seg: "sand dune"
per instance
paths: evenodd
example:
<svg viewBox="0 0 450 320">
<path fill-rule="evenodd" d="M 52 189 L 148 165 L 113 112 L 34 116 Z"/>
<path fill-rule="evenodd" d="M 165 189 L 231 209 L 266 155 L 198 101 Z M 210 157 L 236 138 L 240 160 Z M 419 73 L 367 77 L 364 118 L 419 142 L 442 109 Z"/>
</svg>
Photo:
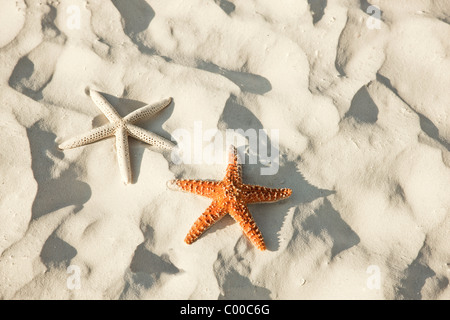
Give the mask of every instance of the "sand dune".
<svg viewBox="0 0 450 320">
<path fill-rule="evenodd" d="M 173 0 L 101 0 L 18 1 L 0 0 L 0 133 L 0 298 L 11 299 L 450 299 L 450 195 L 450 4 L 445 0 L 396 0 L 283 1 Z M 268 164 L 261 149 L 256 150 L 256 163 L 243 163 L 244 182 L 294 190 L 291 197 L 279 203 L 249 205 L 268 247 L 263 253 L 254 248 L 231 217 L 224 217 L 191 246 L 182 242 L 191 225 L 210 204 L 210 199 L 168 190 L 166 182 L 174 178 L 221 180 L 227 162 L 211 162 L 212 152 L 227 146 L 212 148 L 214 139 L 232 131 L 255 132 L 268 149 L 279 151 L 275 174 L 261 175 Z M 173 104 L 138 126 L 181 144 L 176 135 L 182 131 L 192 137 L 190 162 L 174 163 L 172 154 L 129 138 L 133 184 L 122 184 L 113 138 L 71 150 L 58 150 L 58 143 L 108 122 L 86 93 L 87 87 L 100 91 L 122 117 L 147 104 L 173 96 Z"/>
</svg>

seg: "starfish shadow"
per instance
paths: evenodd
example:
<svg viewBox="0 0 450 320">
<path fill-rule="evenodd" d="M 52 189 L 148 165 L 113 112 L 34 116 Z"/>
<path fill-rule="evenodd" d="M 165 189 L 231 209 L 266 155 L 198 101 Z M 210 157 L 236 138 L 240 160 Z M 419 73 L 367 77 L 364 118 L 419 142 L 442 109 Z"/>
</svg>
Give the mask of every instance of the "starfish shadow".
<svg viewBox="0 0 450 320">
<path fill-rule="evenodd" d="M 37 193 L 32 206 L 32 220 L 36 220 L 42 216 L 68 206 L 75 205 L 75 212 L 80 211 L 91 196 L 91 190 L 88 184 L 77 180 L 77 170 L 75 166 L 71 165 L 57 177 L 52 176 L 55 164 L 53 158 L 62 159 L 64 156 L 62 152 L 57 149 L 55 143 L 56 135 L 41 128 L 39 122 L 27 129 L 27 135 L 30 142 L 30 146 L 32 159 L 32 168 L 34 177 L 38 185 Z"/>
<path fill-rule="evenodd" d="M 280 165 L 277 172 L 273 175 L 261 175 L 261 171 L 265 166 L 261 158 L 261 154 L 257 153 L 258 159 L 257 164 L 248 164 L 247 157 L 244 162 L 243 171 L 243 175 L 244 183 L 267 186 L 274 188 L 290 187 L 293 191 L 292 197 L 276 203 L 252 204 L 248 206 L 266 241 L 267 250 L 276 251 L 279 247 L 279 242 L 278 235 L 281 228 L 286 217 L 288 209 L 292 206 L 310 202 L 318 198 L 325 197 L 334 193 L 334 191 L 317 188 L 308 182 L 297 168 L 297 161 L 293 160 L 287 160 L 286 155 L 280 154 Z M 256 116 L 248 109 L 237 102 L 237 98 L 232 94 L 227 101 L 223 112 L 220 118 L 218 126 L 220 130 L 230 129 L 247 131 L 249 129 L 254 129 L 258 133 L 260 129 L 264 129 L 262 124 Z M 272 140 L 267 136 L 267 151 L 272 149 Z M 277 214 L 280 212 L 285 214 Z"/>
<path fill-rule="evenodd" d="M 169 119 L 174 110 L 175 103 L 173 102 L 166 108 L 162 110 L 149 119 L 145 119 L 135 124 L 140 127 L 163 137 L 169 140 L 171 139 L 171 135 L 163 128 L 163 124 Z M 133 182 L 133 183 L 137 183 L 144 153 L 146 148 L 151 150 L 155 148 L 142 142 L 129 137 L 129 143 Z M 117 111 L 123 117 L 147 104 L 141 101 L 131 99 L 121 98 L 102 92 L 100 92 L 114 107 Z M 109 122 L 103 114 L 99 114 L 93 121 L 93 127 L 98 127 Z M 163 154 L 167 161 L 170 161 L 170 152 L 165 152 L 155 149 L 154 151 Z M 152 103 L 156 101 L 151 101 L 148 103 Z"/>
</svg>

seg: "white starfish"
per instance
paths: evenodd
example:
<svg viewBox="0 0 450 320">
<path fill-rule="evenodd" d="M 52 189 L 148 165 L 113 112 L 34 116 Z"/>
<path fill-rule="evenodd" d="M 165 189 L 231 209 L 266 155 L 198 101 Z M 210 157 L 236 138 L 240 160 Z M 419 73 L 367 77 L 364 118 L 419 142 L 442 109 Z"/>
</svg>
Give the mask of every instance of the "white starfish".
<svg viewBox="0 0 450 320">
<path fill-rule="evenodd" d="M 59 149 L 70 149 L 93 143 L 112 136 L 116 136 L 116 148 L 119 167 L 122 178 L 125 184 L 131 183 L 132 178 L 129 153 L 128 136 L 142 141 L 148 144 L 153 145 L 161 149 L 171 150 L 174 146 L 172 142 L 157 135 L 134 125 L 135 122 L 152 116 L 171 104 L 173 98 L 169 98 L 157 103 L 151 104 L 138 109 L 122 118 L 107 100 L 98 92 L 90 89 L 88 92 L 93 101 L 104 114 L 110 122 L 100 127 L 95 128 L 88 132 L 74 137 L 59 145 Z"/>
</svg>

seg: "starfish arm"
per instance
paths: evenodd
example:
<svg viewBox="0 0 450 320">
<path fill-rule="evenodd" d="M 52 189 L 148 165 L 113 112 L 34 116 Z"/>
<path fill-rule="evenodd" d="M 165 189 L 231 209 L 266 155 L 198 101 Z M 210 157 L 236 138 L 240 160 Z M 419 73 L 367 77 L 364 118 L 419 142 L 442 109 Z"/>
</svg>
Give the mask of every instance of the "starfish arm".
<svg viewBox="0 0 450 320">
<path fill-rule="evenodd" d="M 223 180 L 227 180 L 238 184 L 242 183 L 242 166 L 239 159 L 238 153 L 236 147 L 232 146 L 230 146 L 229 153 L 229 163 L 227 167 L 225 179 Z"/>
<path fill-rule="evenodd" d="M 91 130 L 86 133 L 78 135 L 64 142 L 58 146 L 61 150 L 74 148 L 82 146 L 93 143 L 108 137 L 113 136 L 116 128 L 113 124 L 110 123 L 105 125 Z"/>
<path fill-rule="evenodd" d="M 174 189 L 182 190 L 183 191 L 192 193 L 210 198 L 214 198 L 219 190 L 219 183 L 214 181 L 192 180 L 173 180 L 168 183 L 169 188 Z"/>
<path fill-rule="evenodd" d="M 108 119 L 109 121 L 114 122 L 121 122 L 122 118 L 112 106 L 100 93 L 96 91 L 91 89 L 89 92 L 89 94 L 92 100 L 96 105 Z"/>
<path fill-rule="evenodd" d="M 233 218 L 239 224 L 243 231 L 243 232 L 253 245 L 254 244 L 259 250 L 263 251 L 267 248 L 264 242 L 263 237 L 252 216 L 247 206 L 247 205 L 241 203 L 237 203 L 230 206 L 230 214 Z"/>
<path fill-rule="evenodd" d="M 140 140 L 148 144 L 153 145 L 161 149 L 172 150 L 174 146 L 174 144 L 170 141 L 158 135 L 136 126 L 131 124 L 127 124 L 127 127 L 129 135 L 136 139 Z"/>
<path fill-rule="evenodd" d="M 132 178 L 131 176 L 131 172 L 130 157 L 129 150 L 128 137 L 126 131 L 123 127 L 119 127 L 116 133 L 116 144 L 117 158 L 120 172 L 124 183 L 127 184 L 131 183 Z"/>
<path fill-rule="evenodd" d="M 262 187 L 264 186 L 250 185 L 243 185 L 242 188 L 244 196 L 244 202 L 247 203 L 270 202 L 275 202 L 287 198 L 292 194 L 292 190 L 288 188 L 279 188 L 281 189 Z"/>
<path fill-rule="evenodd" d="M 206 210 L 195 222 L 186 236 L 185 241 L 187 244 L 191 244 L 201 236 L 204 231 L 205 231 L 213 224 L 221 218 L 227 213 L 222 206 L 219 206 L 217 201 L 213 201 L 212 203 Z"/>
<path fill-rule="evenodd" d="M 124 118 L 124 121 L 130 123 L 134 123 L 140 120 L 146 119 L 154 115 L 171 104 L 173 98 L 169 98 L 159 102 L 145 106 L 136 110 L 128 115 Z"/>
</svg>

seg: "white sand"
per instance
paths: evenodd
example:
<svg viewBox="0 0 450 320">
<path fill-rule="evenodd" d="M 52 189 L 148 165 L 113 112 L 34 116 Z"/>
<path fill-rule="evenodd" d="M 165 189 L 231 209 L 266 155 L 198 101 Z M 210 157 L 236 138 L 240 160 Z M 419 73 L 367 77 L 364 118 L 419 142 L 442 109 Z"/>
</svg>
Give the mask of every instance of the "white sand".
<svg viewBox="0 0 450 320">
<path fill-rule="evenodd" d="M 213 0 L 16 1 L 0 0 L 0 299 L 450 299 L 450 16 L 450 3 L 446 0 L 333 0 L 249 1 Z M 280 166 L 276 175 L 260 175 L 261 163 L 243 165 L 245 183 L 293 188 L 293 197 L 279 203 L 251 205 L 250 209 L 265 238 L 268 250 L 261 253 L 246 240 L 237 224 L 226 216 L 190 247 L 182 241 L 194 221 L 210 203 L 208 199 L 167 189 L 166 181 L 175 178 L 222 179 L 226 164 L 174 164 L 169 156 L 130 138 L 134 184 L 126 186 L 122 184 L 112 139 L 62 152 L 56 146 L 64 140 L 107 122 L 84 91 L 89 86 L 107 94 L 109 100 L 122 116 L 142 106 L 172 96 L 175 101 L 168 109 L 139 125 L 169 139 L 179 128 L 193 134 L 197 122 L 205 129 L 262 129 L 279 131 Z M 382 10 L 380 22 L 368 6 L 377 4 Z"/>
</svg>

